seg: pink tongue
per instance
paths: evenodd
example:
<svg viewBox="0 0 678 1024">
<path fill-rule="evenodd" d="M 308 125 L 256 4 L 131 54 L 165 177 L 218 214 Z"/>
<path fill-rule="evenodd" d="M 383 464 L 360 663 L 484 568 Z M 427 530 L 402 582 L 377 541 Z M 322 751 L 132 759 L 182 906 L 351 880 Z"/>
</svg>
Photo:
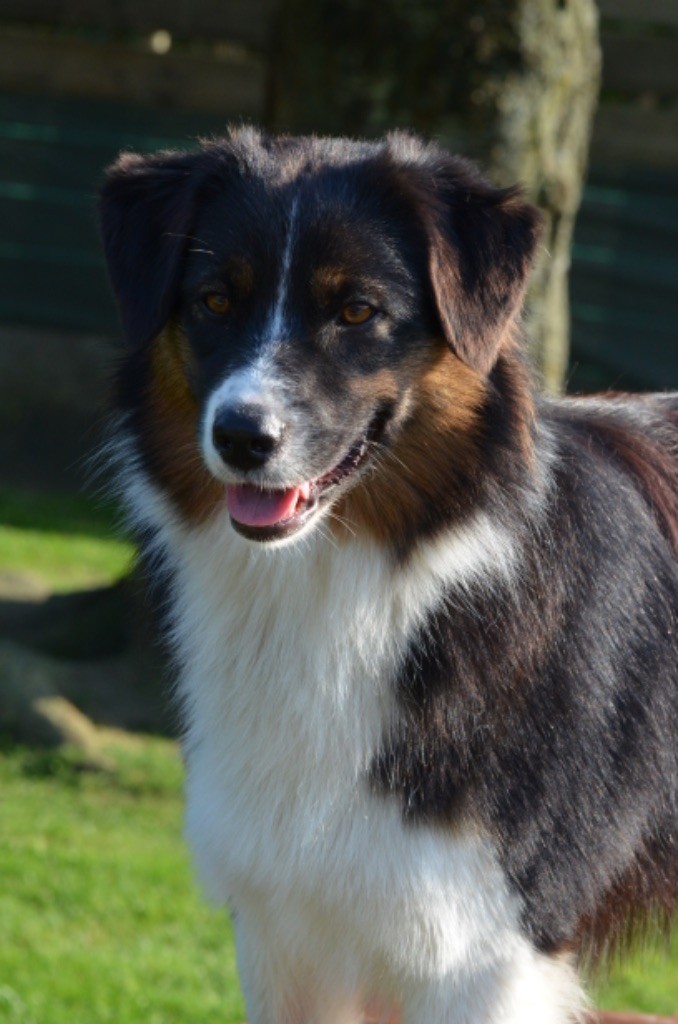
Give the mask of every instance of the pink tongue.
<svg viewBox="0 0 678 1024">
<path fill-rule="evenodd" d="M 232 518 L 241 524 L 257 527 L 263 527 L 275 525 L 292 517 L 300 500 L 305 502 L 310 494 L 310 482 L 285 490 L 262 490 L 251 485 L 229 485 L 226 490 L 227 507 Z"/>
</svg>

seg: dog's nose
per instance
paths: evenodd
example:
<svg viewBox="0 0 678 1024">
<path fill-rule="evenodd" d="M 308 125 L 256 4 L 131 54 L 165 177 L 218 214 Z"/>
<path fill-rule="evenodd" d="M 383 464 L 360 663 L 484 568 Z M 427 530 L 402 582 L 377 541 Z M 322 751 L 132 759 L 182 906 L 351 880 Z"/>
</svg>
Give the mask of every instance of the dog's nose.
<svg viewBox="0 0 678 1024">
<path fill-rule="evenodd" d="M 234 468 L 244 471 L 256 469 L 264 465 L 280 445 L 284 431 L 284 425 L 276 416 L 265 410 L 256 407 L 234 408 L 227 407 L 218 411 L 215 416 L 212 428 L 212 440 L 223 461 Z"/>
</svg>

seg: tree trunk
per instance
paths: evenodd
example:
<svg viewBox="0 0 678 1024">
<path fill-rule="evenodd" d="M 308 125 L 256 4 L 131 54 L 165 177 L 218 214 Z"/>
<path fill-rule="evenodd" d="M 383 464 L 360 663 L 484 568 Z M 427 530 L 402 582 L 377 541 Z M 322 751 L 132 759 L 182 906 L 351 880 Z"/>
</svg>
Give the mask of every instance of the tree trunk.
<svg viewBox="0 0 678 1024">
<path fill-rule="evenodd" d="M 438 139 L 448 147 L 479 159 L 499 184 L 522 182 L 529 197 L 543 209 L 546 223 L 544 244 L 529 297 L 527 327 L 535 362 L 549 391 L 561 388 L 567 363 L 569 328 L 567 280 L 573 226 L 581 195 L 591 124 L 599 87 L 600 63 L 596 0 L 395 0 L 281 0 L 269 102 L 269 121 L 274 129 L 300 132 L 311 131 L 372 136 L 394 127 L 410 127 Z"/>
</svg>

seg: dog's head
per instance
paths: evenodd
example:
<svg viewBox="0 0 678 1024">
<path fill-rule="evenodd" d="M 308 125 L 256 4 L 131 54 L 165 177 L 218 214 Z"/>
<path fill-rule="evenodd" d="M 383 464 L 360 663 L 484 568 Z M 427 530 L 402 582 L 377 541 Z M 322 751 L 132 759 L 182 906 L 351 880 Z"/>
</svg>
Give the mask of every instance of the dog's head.
<svg viewBox="0 0 678 1024">
<path fill-rule="evenodd" d="M 235 529 L 251 540 L 272 542 L 299 536 L 331 508 L 336 509 L 361 487 L 374 490 L 380 473 L 390 472 L 390 502 L 400 487 L 417 492 L 417 472 L 403 446 L 405 436 L 419 433 L 418 449 L 427 448 L 425 433 L 443 429 L 421 402 L 438 407 L 448 428 L 462 436 L 485 392 L 486 379 L 512 337 L 538 235 L 539 214 L 514 191 L 493 189 L 469 164 L 404 134 L 375 143 L 299 138 L 270 138 L 242 129 L 191 154 L 123 155 L 108 173 L 101 205 L 104 244 L 129 350 L 126 374 L 140 447 L 150 468 L 187 515 L 206 515 L 225 502 Z M 371 497 L 372 517 L 381 514 Z"/>
</svg>

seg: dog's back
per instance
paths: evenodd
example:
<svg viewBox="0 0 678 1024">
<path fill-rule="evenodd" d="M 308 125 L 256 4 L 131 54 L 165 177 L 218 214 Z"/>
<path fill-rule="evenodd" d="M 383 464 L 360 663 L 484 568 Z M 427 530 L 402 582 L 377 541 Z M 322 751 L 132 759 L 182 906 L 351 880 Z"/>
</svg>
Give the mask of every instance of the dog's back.
<svg viewBox="0 0 678 1024">
<path fill-rule="evenodd" d="M 622 813 L 620 847 L 634 846 L 633 857 L 624 856 L 624 866 L 614 872 L 603 896 L 595 898 L 595 908 L 583 916 L 578 930 L 589 950 L 595 953 L 641 937 L 649 926 L 670 927 L 678 904 L 678 853 L 675 830 L 678 765 L 678 717 L 676 705 L 676 621 L 678 593 L 674 566 L 678 551 L 678 394 L 612 396 L 563 402 L 557 416 L 571 440 L 574 464 L 580 468 L 585 461 L 595 466 L 590 485 L 598 490 L 606 476 L 609 480 L 607 515 L 599 521 L 598 535 L 607 542 L 614 537 L 614 548 L 601 563 L 629 567 L 620 574 L 619 589 L 608 597 L 609 621 L 598 626 L 614 630 L 607 640 L 617 646 L 622 667 L 614 669 L 616 684 L 611 697 L 618 709 L 615 777 L 608 783 L 613 790 L 624 774 L 629 781 L 627 817 Z M 601 785 L 600 777 L 591 776 L 591 785 Z"/>
<path fill-rule="evenodd" d="M 611 460 L 624 467 L 653 511 L 662 531 L 670 542 L 674 551 L 678 552 L 678 393 L 643 395 L 609 395 L 581 400 L 570 399 L 563 406 L 564 419 L 569 420 L 575 429 L 580 424 L 583 444 L 589 439 L 591 445 L 597 445 L 610 456 Z"/>
</svg>

